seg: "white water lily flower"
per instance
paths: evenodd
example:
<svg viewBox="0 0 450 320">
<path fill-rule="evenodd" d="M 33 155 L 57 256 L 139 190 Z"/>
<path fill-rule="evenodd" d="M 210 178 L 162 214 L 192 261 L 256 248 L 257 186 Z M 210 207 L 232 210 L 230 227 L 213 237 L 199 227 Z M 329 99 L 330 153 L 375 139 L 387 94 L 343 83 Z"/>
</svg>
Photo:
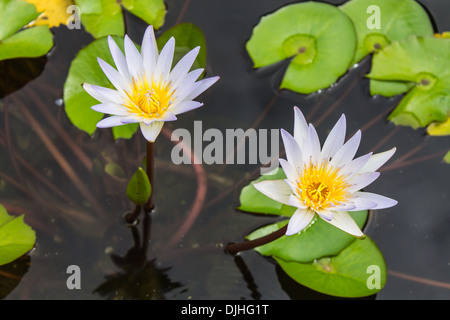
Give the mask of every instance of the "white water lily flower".
<svg viewBox="0 0 450 320">
<path fill-rule="evenodd" d="M 373 193 L 358 191 L 367 186 L 379 177 L 379 172 L 375 171 L 384 164 L 394 153 L 396 148 L 377 154 L 370 153 L 353 159 L 360 144 L 361 134 L 360 130 L 345 143 L 346 120 L 344 115 L 338 120 L 325 141 L 322 148 L 315 128 L 310 123 L 309 126 L 299 108 L 294 107 L 295 118 L 294 125 L 294 136 L 281 129 L 287 160 L 279 159 L 282 168 L 286 176 L 286 180 L 267 180 L 254 184 L 255 188 L 267 196 L 281 203 L 298 208 L 289 220 L 286 235 L 291 235 L 299 232 L 309 225 L 316 214 L 325 221 L 356 237 L 364 237 L 363 233 L 348 212 L 372 209 L 381 209 L 391 207 L 397 204 L 395 200 Z"/>
<path fill-rule="evenodd" d="M 152 25 L 145 30 L 140 53 L 129 37 L 125 35 L 124 42 L 125 56 L 112 38 L 108 37 L 109 48 L 117 70 L 100 58 L 98 60 L 100 66 L 116 90 L 85 83 L 83 87 L 89 94 L 102 103 L 91 107 L 96 111 L 111 115 L 97 123 L 97 127 L 101 128 L 117 126 L 132 123 L 140 123 L 141 130 L 145 138 L 150 142 L 154 142 L 160 132 L 165 121 L 173 121 L 177 119 L 176 115 L 198 108 L 204 104 L 193 100 L 218 80 L 217 76 L 204 79 L 197 81 L 204 69 L 197 69 L 189 72 L 201 47 L 195 48 L 189 52 L 171 69 L 175 46 L 175 38 L 170 38 L 159 54 Z"/>
</svg>

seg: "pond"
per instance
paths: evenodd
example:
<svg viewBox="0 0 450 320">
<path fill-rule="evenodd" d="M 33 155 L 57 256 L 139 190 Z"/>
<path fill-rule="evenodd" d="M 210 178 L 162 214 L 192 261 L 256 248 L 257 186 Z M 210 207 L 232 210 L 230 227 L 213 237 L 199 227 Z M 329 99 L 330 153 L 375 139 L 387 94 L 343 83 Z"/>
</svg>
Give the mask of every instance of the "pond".
<svg viewBox="0 0 450 320">
<path fill-rule="evenodd" d="M 36 247 L 25 256 L 0 268 L 0 296 L 4 299 L 166 299 L 170 300 L 207 299 L 285 300 L 290 299 L 335 299 L 302 286 L 293 280 L 271 259 L 251 250 L 232 256 L 224 251 L 227 243 L 243 241 L 250 232 L 275 221 L 273 216 L 250 214 L 237 210 L 241 188 L 258 177 L 261 164 L 175 164 L 170 160 L 174 145 L 170 133 L 180 127 L 194 133 L 194 124 L 201 120 L 203 132 L 210 128 L 225 129 L 293 129 L 293 106 L 300 107 L 308 122 L 314 124 L 322 140 L 342 114 L 346 114 L 348 135 L 362 129 L 362 141 L 358 153 L 380 152 L 397 146 L 397 152 L 381 170 L 381 178 L 368 187 L 371 192 L 383 194 L 399 201 L 396 206 L 371 213 L 364 230 L 376 243 L 385 258 L 388 274 L 385 287 L 370 299 L 450 299 L 450 165 L 442 160 L 450 146 L 449 136 L 431 137 L 425 130 L 396 125 L 386 119 L 403 97 L 370 97 L 368 79 L 363 76 L 370 71 L 371 59 L 367 57 L 351 69 L 331 87 L 307 96 L 277 89 L 281 74 L 278 70 L 254 71 L 245 47 L 253 28 L 264 15 L 292 2 L 286 1 L 253 0 L 249 1 L 167 0 L 167 19 L 158 34 L 181 22 L 192 22 L 203 31 L 207 46 L 207 76 L 220 75 L 220 80 L 200 97 L 205 106 L 179 116 L 176 122 L 167 122 L 155 145 L 154 211 L 132 226 L 127 225 L 122 217 L 134 207 L 125 194 L 127 181 L 145 155 L 146 140 L 138 133 L 131 139 L 114 139 L 110 130 L 98 130 L 91 136 L 72 125 L 64 111 L 63 88 L 71 62 L 80 50 L 92 41 L 92 36 L 82 29 L 72 29 L 62 26 L 53 30 L 55 45 L 46 58 L 19 59 L 1 62 L 0 139 L 0 203 L 13 215 L 24 214 L 26 222 L 37 232 Z M 434 21 L 435 31 L 450 30 L 450 3 L 443 0 L 420 0 Z M 129 36 L 138 44 L 141 40 L 147 24 L 127 12 L 125 16 Z M 81 269 L 81 290 L 67 288 L 68 267 L 74 265 Z M 107 163 L 119 164 L 122 173 L 118 177 L 104 172 Z M 338 6 L 343 1 L 329 1 Z"/>
</svg>

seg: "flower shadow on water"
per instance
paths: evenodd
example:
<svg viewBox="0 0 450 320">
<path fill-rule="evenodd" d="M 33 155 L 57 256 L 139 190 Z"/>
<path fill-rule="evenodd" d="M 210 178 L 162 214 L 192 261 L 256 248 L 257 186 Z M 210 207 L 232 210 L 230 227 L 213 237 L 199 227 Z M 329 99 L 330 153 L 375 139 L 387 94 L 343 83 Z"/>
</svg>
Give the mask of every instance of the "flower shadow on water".
<svg viewBox="0 0 450 320">
<path fill-rule="evenodd" d="M 157 266 L 156 258 L 148 260 L 147 255 L 148 244 L 150 240 L 151 217 L 147 213 L 142 220 L 142 229 L 140 234 L 137 224 L 130 226 L 131 233 L 133 238 L 134 244 L 127 252 L 125 256 L 121 256 L 115 253 L 111 253 L 110 257 L 115 266 L 121 269 L 121 271 L 107 276 L 105 281 L 94 290 L 94 294 L 98 294 L 105 298 L 115 300 L 128 300 L 132 299 L 149 300 L 161 300 L 165 299 L 165 294 L 172 290 L 181 286 L 179 282 L 172 282 L 166 273 L 170 268 L 159 269 Z"/>
</svg>

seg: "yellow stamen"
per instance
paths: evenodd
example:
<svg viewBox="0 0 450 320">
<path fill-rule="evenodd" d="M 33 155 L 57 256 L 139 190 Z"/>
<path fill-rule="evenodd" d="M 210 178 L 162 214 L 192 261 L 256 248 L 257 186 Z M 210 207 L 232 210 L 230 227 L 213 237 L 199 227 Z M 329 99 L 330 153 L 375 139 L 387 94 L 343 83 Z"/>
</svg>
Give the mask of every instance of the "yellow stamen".
<svg viewBox="0 0 450 320">
<path fill-rule="evenodd" d="M 133 81 L 131 92 L 127 92 L 129 102 L 126 106 L 129 112 L 137 115 L 145 119 L 156 119 L 163 115 L 166 110 L 168 109 L 172 102 L 172 96 L 174 92 L 169 83 L 152 81 L 151 86 L 146 79 L 142 81 Z"/>
<path fill-rule="evenodd" d="M 313 209 L 329 209 L 336 205 L 337 205 L 346 200 L 346 189 L 349 185 L 345 181 L 344 176 L 339 174 L 339 169 L 330 167 L 327 161 L 320 164 L 313 164 L 305 165 L 304 169 L 300 172 L 300 177 L 297 183 L 299 194 L 301 199 L 305 205 Z"/>
</svg>

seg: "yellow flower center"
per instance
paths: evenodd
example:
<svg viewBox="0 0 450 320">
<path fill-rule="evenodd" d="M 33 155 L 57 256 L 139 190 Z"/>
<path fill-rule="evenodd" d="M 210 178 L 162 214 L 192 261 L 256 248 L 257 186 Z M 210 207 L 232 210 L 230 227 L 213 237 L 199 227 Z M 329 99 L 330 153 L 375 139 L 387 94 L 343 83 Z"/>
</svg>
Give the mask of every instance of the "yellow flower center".
<svg viewBox="0 0 450 320">
<path fill-rule="evenodd" d="M 300 197 L 302 201 L 305 205 L 314 209 L 321 209 L 330 208 L 335 205 L 337 205 L 346 200 L 346 188 L 349 186 L 346 182 L 344 176 L 339 174 L 339 169 L 334 168 L 329 166 L 327 161 L 317 165 L 312 164 L 306 165 L 300 175 L 297 185 Z"/>
<path fill-rule="evenodd" d="M 133 81 L 131 92 L 127 92 L 128 98 L 128 102 L 127 107 L 129 112 L 140 116 L 144 119 L 156 119 L 163 115 L 164 113 L 172 103 L 172 97 L 174 92 L 169 83 L 152 81 L 151 86 L 146 79 L 142 81 Z"/>
</svg>

